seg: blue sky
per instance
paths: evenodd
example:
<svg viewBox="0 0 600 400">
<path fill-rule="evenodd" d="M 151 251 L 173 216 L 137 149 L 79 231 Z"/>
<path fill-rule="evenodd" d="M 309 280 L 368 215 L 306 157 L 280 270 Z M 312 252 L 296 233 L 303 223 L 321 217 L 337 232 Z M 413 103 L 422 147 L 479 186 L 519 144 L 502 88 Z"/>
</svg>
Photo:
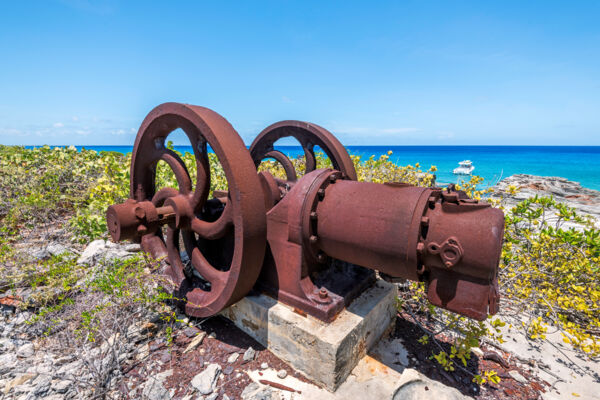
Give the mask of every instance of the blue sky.
<svg viewBox="0 0 600 400">
<path fill-rule="evenodd" d="M 3 1 L 0 6 L 0 144 L 35 144 L 132 145 L 138 126 L 153 106 L 170 100 L 208 106 L 226 117 L 248 143 L 265 126 L 282 119 L 299 119 L 317 123 L 334 132 L 344 144 L 390 145 L 417 144 L 451 145 L 472 144 L 525 145 L 600 145 L 600 2 L 506 1 L 489 2 L 427 1 L 363 2 L 342 1 L 164 2 L 126 1 Z"/>
</svg>

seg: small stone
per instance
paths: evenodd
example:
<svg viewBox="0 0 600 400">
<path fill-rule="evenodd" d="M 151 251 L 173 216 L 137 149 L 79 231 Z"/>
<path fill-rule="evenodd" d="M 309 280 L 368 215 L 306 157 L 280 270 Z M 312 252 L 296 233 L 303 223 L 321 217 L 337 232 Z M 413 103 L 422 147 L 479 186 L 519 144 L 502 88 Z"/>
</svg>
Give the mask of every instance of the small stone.
<svg viewBox="0 0 600 400">
<path fill-rule="evenodd" d="M 218 397 L 219 393 L 213 393 L 207 397 L 204 398 L 204 400 L 216 400 Z"/>
<path fill-rule="evenodd" d="M 421 400 L 437 399 L 452 400 L 466 400 L 470 397 L 465 396 L 455 388 L 444 385 L 437 381 L 430 379 L 416 370 L 407 368 L 403 372 L 401 380 L 404 381 L 396 390 L 391 400 L 402 400 L 406 399 Z"/>
<path fill-rule="evenodd" d="M 282 379 L 286 378 L 287 374 L 287 371 L 283 369 L 278 371 L 277 376 L 278 378 Z"/>
<path fill-rule="evenodd" d="M 23 358 L 27 358 L 33 356 L 34 352 L 34 347 L 32 343 L 27 343 L 18 348 L 17 353 L 16 353 L 18 357 Z"/>
<path fill-rule="evenodd" d="M 36 387 L 35 388 L 33 393 L 36 395 L 41 396 L 47 393 L 50 388 L 51 384 L 51 380 L 50 376 L 46 375 L 39 375 L 32 383 L 32 385 Z"/>
<path fill-rule="evenodd" d="M 196 335 L 196 336 L 188 345 L 184 351 L 183 353 L 185 354 L 193 350 L 200 345 L 203 341 L 207 333 L 203 331 Z"/>
<path fill-rule="evenodd" d="M 528 383 L 527 379 L 520 374 L 517 370 L 512 370 L 508 371 L 508 373 L 514 380 L 522 384 L 526 384 Z"/>
<path fill-rule="evenodd" d="M 235 363 L 237 360 L 239 356 L 239 353 L 233 353 L 228 357 L 227 362 L 230 364 Z"/>
<path fill-rule="evenodd" d="M 192 326 L 187 328 L 182 331 L 184 335 L 188 337 L 189 338 L 191 338 L 197 335 L 200 331 L 197 327 Z"/>
<path fill-rule="evenodd" d="M 224 368 L 223 373 L 225 375 L 230 375 L 234 370 L 233 366 L 229 365 Z"/>
<path fill-rule="evenodd" d="M 225 393 L 222 397 L 222 400 L 230 400 L 229 396 L 226 394 Z"/>
<path fill-rule="evenodd" d="M 65 253 L 69 253 L 70 251 L 68 248 L 59 243 L 53 243 L 47 246 L 47 251 L 52 255 L 57 256 Z"/>
<path fill-rule="evenodd" d="M 482 358 L 484 354 L 482 350 L 478 347 L 475 347 L 471 348 L 471 350 L 477 357 Z"/>
<path fill-rule="evenodd" d="M 157 374 L 156 373 L 155 379 L 156 379 L 162 382 L 163 381 L 168 377 L 172 376 L 173 374 L 173 369 L 169 369 Z"/>
<path fill-rule="evenodd" d="M 243 355 L 243 361 L 245 362 L 249 362 L 255 359 L 256 351 L 250 346 L 245 352 Z"/>
<path fill-rule="evenodd" d="M 269 367 L 267 363 L 265 362 L 263 362 L 260 367 L 262 367 L 260 368 L 264 370 L 267 369 Z"/>
<path fill-rule="evenodd" d="M 134 243 L 131 243 L 123 245 L 123 249 L 128 252 L 137 252 L 141 251 L 141 247 L 140 244 Z"/>
<path fill-rule="evenodd" d="M 170 394 L 167 390 L 163 385 L 162 381 L 155 379 L 150 379 L 145 383 L 144 388 L 142 394 L 142 398 L 150 400 L 168 400 L 171 398 Z"/>
<path fill-rule="evenodd" d="M 71 385 L 71 381 L 67 380 L 62 380 L 52 385 L 52 388 L 55 392 L 60 393 L 66 393 L 70 387 Z"/>
<path fill-rule="evenodd" d="M 7 352 L 13 351 L 16 347 L 12 340 L 6 338 L 4 339 L 0 339 L 0 349 L 2 349 L 2 351 Z"/>
<path fill-rule="evenodd" d="M 198 374 L 192 379 L 191 384 L 200 394 L 205 395 L 211 394 L 214 390 L 217 380 L 221 372 L 221 367 L 217 364 L 209 364 L 205 369 L 205 370 Z"/>
<path fill-rule="evenodd" d="M 212 332 L 207 336 L 212 339 L 216 339 L 216 333 L 214 332 Z"/>
<path fill-rule="evenodd" d="M 148 344 L 146 344 L 137 350 L 136 359 L 141 361 L 142 360 L 143 360 L 149 356 L 150 349 Z"/>
<path fill-rule="evenodd" d="M 4 390 L 5 395 L 7 393 L 12 389 L 22 385 L 28 381 L 35 377 L 35 375 L 33 374 L 20 374 L 5 385 Z"/>
<path fill-rule="evenodd" d="M 172 357 L 170 352 L 166 350 L 162 352 L 160 356 L 160 360 L 162 363 L 166 363 L 170 361 Z"/>
</svg>

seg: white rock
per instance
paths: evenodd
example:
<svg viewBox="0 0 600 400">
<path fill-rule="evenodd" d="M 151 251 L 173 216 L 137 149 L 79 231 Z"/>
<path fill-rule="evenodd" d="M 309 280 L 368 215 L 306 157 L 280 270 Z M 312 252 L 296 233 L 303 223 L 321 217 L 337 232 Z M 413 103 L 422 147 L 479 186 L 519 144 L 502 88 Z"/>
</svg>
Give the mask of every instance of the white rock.
<svg viewBox="0 0 600 400">
<path fill-rule="evenodd" d="M 260 368 L 264 370 L 267 369 L 269 367 L 267 363 L 265 362 L 263 362 L 260 367 L 262 367 Z"/>
<path fill-rule="evenodd" d="M 513 379 L 522 384 L 527 384 L 528 382 L 528 380 L 519 373 L 519 372 L 515 370 L 511 370 L 507 372 Z"/>
<path fill-rule="evenodd" d="M 12 340 L 7 338 L 3 338 L 5 339 L 0 339 L 0 349 L 4 352 L 6 352 L 13 351 L 16 347 Z"/>
<path fill-rule="evenodd" d="M 105 252 L 106 246 L 106 242 L 100 239 L 99 240 L 95 240 L 88 244 L 88 245 L 80 256 L 77 261 L 78 264 L 91 264 L 96 261 L 96 258 L 101 254 Z"/>
<path fill-rule="evenodd" d="M 393 400 L 402 400 L 406 399 L 417 400 L 429 400 L 433 399 L 440 400 L 465 400 L 470 398 L 461 394 L 457 389 L 446 386 L 436 381 L 432 380 L 415 370 L 407 368 L 402 374 L 400 385 L 393 396 Z"/>
<path fill-rule="evenodd" d="M 202 343 L 206 335 L 206 332 L 202 331 L 196 335 L 194 339 L 190 342 L 186 348 L 183 353 L 185 354 L 193 350 Z"/>
<path fill-rule="evenodd" d="M 52 388 L 55 392 L 60 393 L 66 393 L 71 386 L 72 382 L 68 380 L 62 380 L 52 385 Z"/>
<path fill-rule="evenodd" d="M 26 386 L 24 384 L 34 378 L 35 378 L 35 374 L 19 374 L 13 379 L 5 385 L 4 389 L 4 393 L 7 393 L 12 389 L 18 388 L 20 386 Z"/>
<path fill-rule="evenodd" d="M 35 352 L 34 347 L 32 343 L 28 343 L 19 347 L 16 353 L 18 357 L 23 358 L 27 358 L 33 356 L 34 352 Z"/>
<path fill-rule="evenodd" d="M 484 354 L 482 350 L 478 347 L 474 347 L 470 349 L 476 356 L 480 358 L 483 357 Z"/>
<path fill-rule="evenodd" d="M 278 371 L 277 376 L 278 378 L 282 379 L 286 378 L 287 374 L 287 371 L 282 369 Z"/>
<path fill-rule="evenodd" d="M 133 257 L 134 254 L 128 250 L 128 245 L 123 245 L 101 240 L 94 240 L 85 249 L 77 261 L 78 264 L 85 264 L 92 265 L 103 259 L 109 260 L 118 259 L 125 259 Z"/>
<path fill-rule="evenodd" d="M 256 351 L 250 346 L 245 352 L 243 356 L 243 360 L 244 362 L 248 362 L 254 360 L 256 353 Z"/>
<path fill-rule="evenodd" d="M 47 251 L 52 255 L 59 255 L 64 253 L 71 252 L 72 251 L 68 248 L 59 243 L 52 243 L 47 246 Z"/>
<path fill-rule="evenodd" d="M 141 361 L 142 360 L 149 356 L 150 351 L 149 346 L 147 343 L 140 348 L 138 348 L 136 356 L 136 359 Z"/>
<path fill-rule="evenodd" d="M 0 375 L 4 375 L 6 373 L 10 371 L 16 366 L 17 362 L 17 356 L 13 353 L 5 353 L 7 354 L 2 354 L 0 357 Z"/>
<path fill-rule="evenodd" d="M 231 364 L 236 362 L 239 356 L 239 353 L 233 353 L 228 357 L 227 362 Z"/>
<path fill-rule="evenodd" d="M 144 389 L 143 390 L 142 395 L 144 399 L 153 400 L 167 400 L 171 398 L 169 391 L 163 385 L 162 381 L 155 379 L 150 378 L 144 385 Z"/>
<path fill-rule="evenodd" d="M 217 364 L 209 364 L 205 369 L 205 370 L 198 374 L 192 379 L 191 384 L 199 393 L 203 395 L 207 395 L 213 392 L 216 385 L 217 380 L 221 372 L 221 367 Z"/>
</svg>

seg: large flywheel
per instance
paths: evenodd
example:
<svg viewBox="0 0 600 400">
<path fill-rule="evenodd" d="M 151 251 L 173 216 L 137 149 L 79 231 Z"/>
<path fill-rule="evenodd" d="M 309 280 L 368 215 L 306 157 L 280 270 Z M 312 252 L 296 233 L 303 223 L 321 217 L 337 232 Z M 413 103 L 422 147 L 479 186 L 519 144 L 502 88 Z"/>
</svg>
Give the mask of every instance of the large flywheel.
<svg viewBox="0 0 600 400">
<path fill-rule="evenodd" d="M 265 158 L 272 158 L 279 162 L 285 170 L 287 181 L 294 182 L 297 178 L 297 173 L 290 159 L 283 153 L 274 148 L 275 142 L 284 137 L 294 137 L 302 146 L 306 161 L 305 168 L 305 174 L 315 170 L 317 165 L 314 150 L 316 146 L 320 147 L 331 161 L 334 169 L 340 171 L 346 179 L 357 180 L 357 177 L 353 162 L 346 149 L 333 134 L 324 128 L 312 123 L 292 120 L 278 122 L 267 127 L 256 137 L 250 147 L 250 152 L 255 165 L 258 166 Z"/>
<path fill-rule="evenodd" d="M 107 212 L 107 221 L 111 235 L 115 241 L 130 238 L 140 239 L 143 250 L 156 257 L 168 256 L 166 272 L 176 286 L 176 295 L 184 302 L 186 314 L 201 317 L 213 315 L 239 300 L 249 292 L 259 275 L 265 253 L 266 239 L 266 215 L 263 192 L 253 161 L 240 137 L 228 121 L 210 109 L 180 103 L 164 103 L 151 111 L 141 125 L 134 146 L 131 167 L 130 199 L 123 204 L 111 206 Z M 194 152 L 196 163 L 195 186 L 183 161 L 176 153 L 165 146 L 167 136 L 178 128 L 182 129 L 189 139 Z M 208 154 L 208 145 L 213 150 L 221 164 L 227 181 L 228 192 L 221 192 L 210 200 L 210 164 Z M 161 160 L 167 164 L 176 177 L 178 188 L 156 188 L 157 163 Z"/>
</svg>

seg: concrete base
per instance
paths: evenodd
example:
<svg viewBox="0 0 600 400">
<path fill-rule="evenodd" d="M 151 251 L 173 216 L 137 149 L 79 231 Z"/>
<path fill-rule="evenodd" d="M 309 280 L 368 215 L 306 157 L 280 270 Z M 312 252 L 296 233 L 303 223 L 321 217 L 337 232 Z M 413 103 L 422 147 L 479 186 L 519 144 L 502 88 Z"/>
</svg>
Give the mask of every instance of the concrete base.
<svg viewBox="0 0 600 400">
<path fill-rule="evenodd" d="M 316 383 L 333 392 L 346 378 L 362 358 L 390 327 L 395 318 L 397 291 L 395 285 L 382 281 L 378 282 L 355 300 L 332 322 L 327 324 L 310 316 L 302 316 L 289 307 L 265 295 L 249 296 L 221 312 L 233 323 L 295 369 L 301 372 Z"/>
</svg>

